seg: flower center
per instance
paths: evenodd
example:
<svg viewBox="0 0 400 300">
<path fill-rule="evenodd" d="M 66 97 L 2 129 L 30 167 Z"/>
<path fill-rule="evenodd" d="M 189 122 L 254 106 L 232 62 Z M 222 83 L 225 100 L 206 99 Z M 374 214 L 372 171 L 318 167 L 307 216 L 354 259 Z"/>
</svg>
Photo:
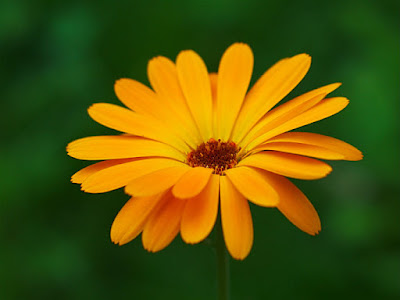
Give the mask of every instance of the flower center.
<svg viewBox="0 0 400 300">
<path fill-rule="evenodd" d="M 232 168 L 237 164 L 237 160 L 236 156 L 240 149 L 237 146 L 234 142 L 222 142 L 220 139 L 216 140 L 212 138 L 207 142 L 200 144 L 197 149 L 190 152 L 187 157 L 187 163 L 192 167 L 204 167 L 214 169 L 213 174 L 223 175 L 224 171 Z"/>
</svg>

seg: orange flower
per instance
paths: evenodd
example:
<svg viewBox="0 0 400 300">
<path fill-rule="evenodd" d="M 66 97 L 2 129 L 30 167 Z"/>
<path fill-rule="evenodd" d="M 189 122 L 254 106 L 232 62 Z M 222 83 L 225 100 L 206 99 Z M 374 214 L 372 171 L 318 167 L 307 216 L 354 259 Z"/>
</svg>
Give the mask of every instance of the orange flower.
<svg viewBox="0 0 400 300">
<path fill-rule="evenodd" d="M 317 212 L 304 194 L 285 177 L 309 180 L 322 178 L 331 172 L 331 166 L 319 160 L 362 160 L 361 152 L 349 144 L 334 138 L 312 133 L 289 131 L 334 115 L 347 106 L 348 100 L 342 97 L 324 98 L 340 86 L 338 82 L 311 91 L 274 108 L 302 79 L 310 68 L 311 58 L 305 53 L 281 60 L 264 73 L 247 94 L 253 67 L 253 53 L 247 44 L 236 43 L 229 47 L 222 57 L 217 74 L 209 73 L 202 59 L 192 50 L 180 52 L 175 63 L 164 57 L 156 57 L 148 63 L 148 75 L 152 89 L 134 80 L 122 78 L 115 83 L 115 94 L 128 108 L 104 103 L 93 104 L 89 109 L 89 115 L 100 124 L 124 133 L 116 136 L 98 136 L 79 139 L 69 144 L 67 148 L 69 156 L 84 160 L 103 160 L 81 170 L 72 176 L 72 182 L 81 184 L 82 190 L 91 193 L 101 193 L 125 187 L 125 192 L 132 196 L 118 214 L 111 228 L 112 242 L 122 245 L 134 239 L 141 233 L 144 248 L 153 252 L 163 249 L 180 233 L 184 241 L 191 244 L 204 240 L 214 227 L 219 205 L 225 244 L 234 259 L 244 259 L 250 252 L 253 242 L 253 223 L 248 201 L 261 206 L 276 207 L 298 228 L 311 235 L 317 234 L 321 228 Z"/>
</svg>

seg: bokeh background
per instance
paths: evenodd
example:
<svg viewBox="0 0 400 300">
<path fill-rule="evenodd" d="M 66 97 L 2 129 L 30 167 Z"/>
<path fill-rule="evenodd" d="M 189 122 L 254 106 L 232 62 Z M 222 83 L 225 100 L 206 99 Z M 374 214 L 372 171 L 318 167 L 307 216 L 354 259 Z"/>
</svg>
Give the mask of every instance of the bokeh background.
<svg viewBox="0 0 400 300">
<path fill-rule="evenodd" d="M 113 82 L 120 77 L 130 77 L 146 83 L 146 62 L 155 55 L 164 55 L 174 59 L 181 49 L 194 49 L 203 57 L 211 71 L 215 71 L 223 51 L 234 41 L 250 43 L 255 55 L 254 80 L 278 59 L 304 52 L 313 56 L 312 67 L 305 79 L 286 99 L 331 82 L 343 82 L 342 87 L 333 94 L 347 96 L 351 103 L 341 114 L 307 127 L 309 131 L 322 133 L 342 139 L 360 148 L 366 156 L 362 162 L 333 162 L 334 170 L 327 178 L 317 181 L 295 181 L 317 207 L 324 228 L 318 237 L 310 237 L 293 226 L 277 210 L 252 206 L 255 230 L 255 242 L 250 255 L 244 262 L 231 262 L 233 299 L 399 299 L 400 293 L 399 116 L 400 84 L 399 1 L 339 0 L 335 1 L 257 0 L 103 1 L 45 1 L 2 0 L 0 4 L 1 147 L 0 154 L 0 299 L 213 299 L 216 292 L 214 251 L 204 244 L 192 246 L 184 244 L 179 237 L 166 249 L 156 254 L 148 254 L 142 247 L 140 238 L 122 247 L 113 245 L 109 238 L 109 230 L 114 217 L 128 198 L 122 191 L 96 195 L 86 194 L 69 182 L 70 176 L 88 163 L 69 158 L 64 149 L 68 142 L 84 136 L 113 133 L 89 119 L 85 109 L 95 102 L 119 103 L 113 92 Z"/>
</svg>

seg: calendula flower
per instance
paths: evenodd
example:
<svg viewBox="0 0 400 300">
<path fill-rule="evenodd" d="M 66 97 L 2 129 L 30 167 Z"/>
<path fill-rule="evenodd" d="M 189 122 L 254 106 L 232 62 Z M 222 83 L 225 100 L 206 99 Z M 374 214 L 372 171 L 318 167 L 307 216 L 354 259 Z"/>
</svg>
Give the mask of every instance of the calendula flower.
<svg viewBox="0 0 400 300">
<path fill-rule="evenodd" d="M 184 241 L 191 244 L 204 240 L 213 229 L 220 208 L 222 227 L 226 247 L 234 259 L 244 259 L 250 252 L 253 242 L 253 225 L 249 202 L 266 207 L 276 207 L 298 228 L 311 235 L 317 234 L 321 229 L 320 220 L 316 211 L 305 195 L 285 177 L 308 180 L 323 178 L 331 172 L 331 166 L 320 160 L 362 160 L 362 153 L 352 146 L 335 138 L 313 133 L 289 131 L 334 115 L 347 106 L 348 100 L 342 97 L 325 98 L 341 84 L 335 83 L 313 90 L 274 108 L 302 79 L 310 68 L 311 57 L 305 53 L 283 59 L 267 70 L 248 92 L 253 66 L 253 54 L 248 44 L 236 43 L 229 47 L 223 55 L 217 73 L 209 73 L 205 64 L 198 54 L 190 50 L 180 52 L 175 63 L 164 57 L 153 58 L 148 65 L 148 76 L 152 89 L 132 79 L 120 79 L 115 84 L 116 95 L 127 108 L 105 103 L 94 104 L 88 109 L 89 114 L 97 123 L 124 133 L 120 135 L 86 137 L 70 143 L 67 148 L 68 154 L 76 159 L 101 161 L 83 169 L 72 176 L 72 182 L 81 184 L 82 190 L 91 193 L 101 193 L 125 187 L 125 192 L 132 196 L 115 218 L 111 231 L 112 242 L 122 245 L 129 242 L 142 233 L 143 248 L 153 252 L 163 249 L 180 233 Z"/>
</svg>

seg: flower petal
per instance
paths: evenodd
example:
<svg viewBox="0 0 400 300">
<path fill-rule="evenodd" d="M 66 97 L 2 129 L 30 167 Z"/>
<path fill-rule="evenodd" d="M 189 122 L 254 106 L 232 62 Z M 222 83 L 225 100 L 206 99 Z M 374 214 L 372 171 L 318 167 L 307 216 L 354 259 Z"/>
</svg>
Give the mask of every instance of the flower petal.
<svg viewBox="0 0 400 300">
<path fill-rule="evenodd" d="M 256 142 L 259 137 L 264 135 L 266 132 L 270 132 L 277 128 L 306 111 L 320 102 L 324 98 L 325 94 L 321 94 L 314 97 L 296 105 L 290 105 L 294 102 L 290 101 L 285 103 L 270 111 L 250 130 L 249 134 L 245 136 L 243 140 L 240 144 L 243 152 L 247 148 L 252 148 Z"/>
<path fill-rule="evenodd" d="M 273 142 L 272 143 L 270 139 L 266 144 L 263 144 L 253 149 L 255 153 L 255 151 L 260 151 L 269 150 L 288 153 L 312 157 L 329 160 L 342 160 L 346 157 L 339 153 L 323 147 L 312 145 L 298 143 L 286 142 Z"/>
<path fill-rule="evenodd" d="M 221 59 L 218 72 L 217 101 L 217 116 L 219 123 L 217 129 L 217 135 L 221 140 L 226 141 L 229 139 L 236 119 L 241 107 L 249 85 L 253 69 L 253 64 L 254 60 L 252 51 L 248 45 L 240 43 L 235 43 L 226 50 Z"/>
<path fill-rule="evenodd" d="M 212 95 L 209 76 L 206 65 L 198 54 L 190 50 L 183 51 L 178 55 L 176 63 L 179 81 L 184 95 L 189 108 L 199 129 L 204 141 L 206 142 L 213 136 L 212 119 Z"/>
<path fill-rule="evenodd" d="M 235 140 L 240 141 L 260 118 L 288 94 L 294 89 L 307 73 L 311 63 L 311 57 L 306 54 L 300 54 L 293 57 L 281 60 L 265 72 L 261 78 L 257 81 L 247 95 L 241 111 L 238 118 L 232 139 Z"/>
<path fill-rule="evenodd" d="M 342 84 L 338 83 L 335 83 L 313 90 L 295 98 L 271 110 L 263 117 L 254 126 L 238 143 L 245 149 L 248 143 L 266 132 L 275 128 L 306 111 L 323 100 L 327 94 L 338 88 Z"/>
<path fill-rule="evenodd" d="M 213 126 L 214 132 L 219 125 L 218 126 L 217 112 L 217 89 L 218 77 L 217 73 L 210 73 L 209 75 L 212 94 L 213 106 L 212 110 L 213 118 Z"/>
<path fill-rule="evenodd" d="M 138 137 L 126 136 L 95 136 L 78 139 L 68 144 L 67 149 L 68 155 L 75 158 L 83 160 L 96 160 L 121 159 L 139 157 L 159 156 L 172 158 L 182 161 L 186 159 L 185 155 L 181 152 L 163 143 Z"/>
<path fill-rule="evenodd" d="M 111 240 L 116 244 L 122 245 L 128 243 L 139 235 L 142 230 L 147 219 L 150 214 L 153 210 L 156 204 L 160 201 L 162 194 L 146 197 L 132 197 L 122 208 L 117 215 L 112 225 L 111 230 Z"/>
<path fill-rule="evenodd" d="M 205 239 L 209 234 L 214 226 L 217 217 L 219 198 L 219 175 L 212 175 L 207 185 L 200 194 L 193 198 L 187 200 L 186 203 L 181 222 L 181 235 L 184 242 L 192 244 L 197 243 Z"/>
<path fill-rule="evenodd" d="M 169 191 L 164 198 L 155 209 L 149 218 L 143 230 L 142 237 L 142 242 L 145 249 L 151 252 L 156 252 L 161 250 L 168 246 L 176 236 L 178 234 L 182 215 L 186 202 L 179 199 L 174 198 L 172 194 Z"/>
<path fill-rule="evenodd" d="M 178 180 L 187 172 L 191 169 L 189 166 L 182 164 L 182 166 L 176 166 L 158 170 L 135 179 L 126 186 L 125 191 L 127 194 L 132 195 L 137 197 L 142 196 L 148 196 L 160 193 L 166 190 L 175 185 Z"/>
<path fill-rule="evenodd" d="M 247 257 L 252 247 L 253 241 L 253 227 L 252 218 L 248 201 L 240 194 L 229 180 L 224 176 L 220 176 L 220 190 L 221 212 L 221 219 L 225 242 L 228 250 L 232 257 L 239 260 L 242 260 Z"/>
<path fill-rule="evenodd" d="M 341 159 L 353 161 L 361 160 L 363 156 L 359 150 L 353 146 L 345 142 L 335 138 L 319 134 L 304 132 L 287 132 L 268 140 L 266 144 L 260 146 L 261 149 L 264 145 L 269 148 L 271 144 L 275 145 L 279 144 L 296 145 L 290 147 L 294 148 L 301 145 L 311 147 L 308 149 L 316 148 L 314 149 L 319 149 L 324 148 L 323 152 L 330 151 L 336 154 L 336 156 L 341 156 L 342 158 L 337 159 Z M 318 157 L 319 156 L 314 155 L 291 152 L 292 153 L 305 155 L 310 156 Z M 332 158 L 327 158 L 327 154 L 325 157 L 320 157 L 324 159 L 334 159 Z"/>
<path fill-rule="evenodd" d="M 199 194 L 205 187 L 213 171 L 214 170 L 210 168 L 196 167 L 190 169 L 185 175 L 181 177 L 173 187 L 172 192 L 174 196 L 181 199 L 192 198 Z"/>
<path fill-rule="evenodd" d="M 117 96 L 119 100 L 129 108 L 134 111 L 143 114 L 158 117 L 157 110 L 160 106 L 160 102 L 157 98 L 156 94 L 149 88 L 143 84 L 135 80 L 126 78 L 121 78 L 115 82 L 114 89 Z"/>
<path fill-rule="evenodd" d="M 287 179 L 282 176 L 276 175 L 263 170 L 263 175 L 265 178 L 279 194 L 280 200 L 278 208 L 286 217 L 290 221 L 301 230 L 311 235 L 318 234 L 321 229 L 321 225 L 319 217 L 314 207 L 303 193 L 292 183 Z"/>
<path fill-rule="evenodd" d="M 297 155 L 272 151 L 265 152 L 262 152 L 251 155 L 243 159 L 237 166 L 249 166 L 266 170 L 281 175 L 299 179 L 309 180 L 322 178 L 328 175 L 332 169 L 329 165 L 324 162 L 314 159 Z"/>
<path fill-rule="evenodd" d="M 125 186 L 135 179 L 150 173 L 163 169 L 175 166 L 186 166 L 182 163 L 174 160 L 163 158 L 149 158 L 147 159 L 142 159 L 113 166 L 97 172 L 83 181 L 82 186 L 83 191 L 91 193 L 102 193 L 117 189 Z"/>
<path fill-rule="evenodd" d="M 228 178 L 240 193 L 250 201 L 256 204 L 261 206 L 272 207 L 277 205 L 279 201 L 279 196 L 271 186 L 263 178 L 256 169 L 245 167 L 236 167 L 238 168 L 228 169 L 225 173 Z"/>
<path fill-rule="evenodd" d="M 348 99 L 341 97 L 335 97 L 322 100 L 321 102 L 302 113 L 290 119 L 286 122 L 272 129 L 269 129 L 262 133 L 247 146 L 248 149 L 251 149 L 259 145 L 265 143 L 269 139 L 275 136 L 288 131 L 313 123 L 331 116 L 339 112 L 345 108 L 349 103 Z"/>
<path fill-rule="evenodd" d="M 100 171 L 113 166 L 133 161 L 138 159 L 134 158 L 132 159 L 118 159 L 102 161 L 94 164 L 92 164 L 80 170 L 74 174 L 71 178 L 71 182 L 74 183 L 80 184 L 84 181 L 90 176 Z"/>
<path fill-rule="evenodd" d="M 210 83 L 211 89 L 214 108 L 216 108 L 216 103 L 217 93 L 218 75 L 218 74 L 213 72 L 209 74 Z"/>
<path fill-rule="evenodd" d="M 182 91 L 180 85 L 175 64 L 166 57 L 158 56 L 149 61 L 148 68 L 148 77 L 151 85 L 161 100 L 163 100 L 163 105 L 165 109 L 171 112 L 171 115 L 175 117 L 181 125 L 181 130 L 185 130 L 189 133 L 189 137 L 193 140 L 195 145 L 201 144 L 202 140 L 200 134 L 192 117 Z"/>
<path fill-rule="evenodd" d="M 161 122 L 153 118 L 138 114 L 132 111 L 116 105 L 105 103 L 97 103 L 88 108 L 88 112 L 92 119 L 105 126 L 119 131 L 132 134 L 138 136 L 152 139 L 163 142 L 172 146 L 183 152 L 187 152 L 189 149 L 185 142 L 173 133 Z"/>
</svg>

